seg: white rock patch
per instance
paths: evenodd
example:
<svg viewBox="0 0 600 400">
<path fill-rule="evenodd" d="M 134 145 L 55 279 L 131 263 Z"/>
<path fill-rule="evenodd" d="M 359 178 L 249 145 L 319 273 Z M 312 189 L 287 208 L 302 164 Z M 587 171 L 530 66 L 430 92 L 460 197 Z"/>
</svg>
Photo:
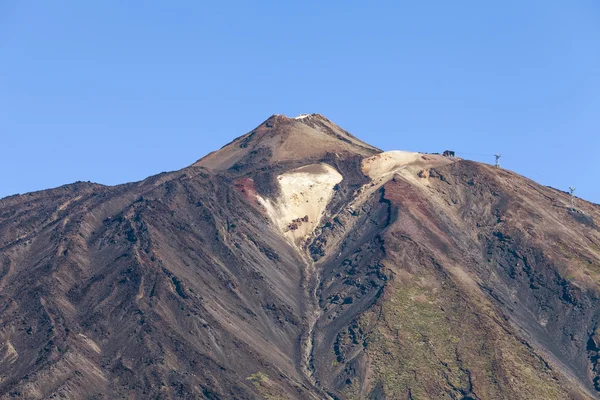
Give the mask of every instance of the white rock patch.
<svg viewBox="0 0 600 400">
<path fill-rule="evenodd" d="M 362 170 L 364 174 L 368 176 L 373 180 L 380 178 L 385 175 L 398 169 L 419 161 L 422 159 L 422 153 L 394 150 L 377 154 L 362 161 Z"/>
<path fill-rule="evenodd" d="M 80 333 L 79 335 L 78 333 L 78 337 L 94 351 L 97 353 L 101 353 L 101 349 L 100 348 L 96 343 L 96 342 L 89 338 L 85 335 Z"/>
<path fill-rule="evenodd" d="M 14 363 L 19 358 L 19 354 L 18 353 L 12 344 L 8 339 L 4 344 L 0 345 L 0 354 L 4 353 L 4 355 L 0 358 L 0 362 L 7 362 L 10 364 Z"/>
<path fill-rule="evenodd" d="M 327 164 L 322 163 L 304 166 L 295 170 L 283 174 L 277 177 L 281 192 L 278 198 L 271 200 L 258 196 L 258 199 L 265 208 L 269 216 L 274 223 L 292 243 L 299 245 L 310 235 L 318 225 L 333 194 L 335 185 L 342 181 L 343 177 L 337 170 Z"/>
</svg>

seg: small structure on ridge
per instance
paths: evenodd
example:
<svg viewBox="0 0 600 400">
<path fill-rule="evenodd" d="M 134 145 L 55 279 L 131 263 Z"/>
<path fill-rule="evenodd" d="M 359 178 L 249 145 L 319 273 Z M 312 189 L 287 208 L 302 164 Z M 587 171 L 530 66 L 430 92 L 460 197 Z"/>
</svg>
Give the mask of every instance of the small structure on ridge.
<svg viewBox="0 0 600 400">
<path fill-rule="evenodd" d="M 443 156 L 450 157 L 455 157 L 455 151 L 450 150 L 446 150 L 443 152 Z"/>
</svg>

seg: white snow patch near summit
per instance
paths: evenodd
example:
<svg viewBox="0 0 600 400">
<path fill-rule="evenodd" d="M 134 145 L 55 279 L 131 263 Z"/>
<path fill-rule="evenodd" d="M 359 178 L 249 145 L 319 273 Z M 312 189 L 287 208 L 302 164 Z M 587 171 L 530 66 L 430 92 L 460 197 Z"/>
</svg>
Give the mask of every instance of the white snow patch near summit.
<svg viewBox="0 0 600 400">
<path fill-rule="evenodd" d="M 311 116 L 311 114 L 299 114 L 298 116 L 294 117 L 294 119 L 299 120 L 299 119 L 303 119 Z"/>
<path fill-rule="evenodd" d="M 265 208 L 268 215 L 274 223 L 291 242 L 298 245 L 313 233 L 314 229 L 318 226 L 327 206 L 333 195 L 335 185 L 342 181 L 343 177 L 337 170 L 325 163 L 307 165 L 281 175 L 277 178 L 280 188 L 280 195 L 275 200 L 268 199 L 258 196 L 258 200 Z"/>
</svg>

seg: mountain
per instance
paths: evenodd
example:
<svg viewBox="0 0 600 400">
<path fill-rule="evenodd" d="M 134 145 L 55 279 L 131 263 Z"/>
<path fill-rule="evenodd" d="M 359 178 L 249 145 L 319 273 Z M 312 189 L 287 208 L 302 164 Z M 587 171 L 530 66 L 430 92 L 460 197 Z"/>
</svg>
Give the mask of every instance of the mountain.
<svg viewBox="0 0 600 400">
<path fill-rule="evenodd" d="M 384 152 L 357 139 L 319 114 L 290 118 L 275 114 L 255 129 L 183 170 L 156 175 L 143 181 L 110 187 L 87 182 L 0 199 L 0 398 L 135 399 L 199 398 L 213 399 L 598 399 L 600 388 L 600 227 L 600 207 L 530 180 L 506 170 L 458 158 L 399 151 Z"/>
</svg>

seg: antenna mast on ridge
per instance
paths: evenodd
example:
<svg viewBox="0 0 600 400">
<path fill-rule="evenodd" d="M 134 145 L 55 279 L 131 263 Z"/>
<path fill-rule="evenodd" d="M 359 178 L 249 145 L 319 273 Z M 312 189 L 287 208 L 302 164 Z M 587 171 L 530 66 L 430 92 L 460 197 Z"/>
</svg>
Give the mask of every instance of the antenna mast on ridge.
<svg viewBox="0 0 600 400">
<path fill-rule="evenodd" d="M 495 154 L 496 161 L 495 164 L 496 167 L 500 168 L 500 162 L 501 154 Z"/>
<path fill-rule="evenodd" d="M 570 198 L 571 208 L 574 208 L 575 199 L 574 197 L 574 193 L 576 188 L 574 186 L 570 186 L 569 188 L 570 192 Z"/>
</svg>

